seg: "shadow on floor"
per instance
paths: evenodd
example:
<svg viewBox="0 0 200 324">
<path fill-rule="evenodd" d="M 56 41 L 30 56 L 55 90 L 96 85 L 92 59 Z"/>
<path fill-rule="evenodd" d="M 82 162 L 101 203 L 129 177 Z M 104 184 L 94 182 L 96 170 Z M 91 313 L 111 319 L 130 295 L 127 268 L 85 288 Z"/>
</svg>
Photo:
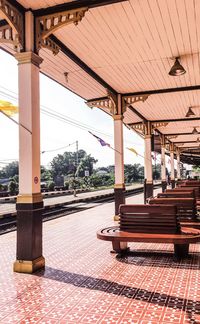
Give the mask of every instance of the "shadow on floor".
<svg viewBox="0 0 200 324">
<path fill-rule="evenodd" d="M 184 269 L 199 270 L 200 268 L 200 253 L 190 253 L 187 258 L 183 259 L 178 259 L 173 256 L 172 252 L 163 252 L 159 250 L 149 251 L 150 250 L 141 249 L 143 250 L 135 251 L 128 251 L 125 256 L 117 254 L 116 258 L 119 262 L 129 264 L 131 265 L 156 267 L 175 268 Z"/>
<path fill-rule="evenodd" d="M 172 296 L 167 294 L 163 294 L 155 291 L 151 291 L 147 290 L 120 284 L 116 282 L 80 274 L 73 273 L 49 267 L 45 267 L 47 269 L 38 271 L 35 275 L 41 277 L 72 285 L 78 287 L 82 288 L 86 288 L 90 290 L 96 290 L 104 292 L 108 294 L 118 295 L 123 297 L 146 302 L 164 307 L 181 310 L 186 312 L 189 321 L 194 324 L 198 324 L 200 322 L 195 320 L 195 316 L 200 315 L 200 301 Z"/>
</svg>

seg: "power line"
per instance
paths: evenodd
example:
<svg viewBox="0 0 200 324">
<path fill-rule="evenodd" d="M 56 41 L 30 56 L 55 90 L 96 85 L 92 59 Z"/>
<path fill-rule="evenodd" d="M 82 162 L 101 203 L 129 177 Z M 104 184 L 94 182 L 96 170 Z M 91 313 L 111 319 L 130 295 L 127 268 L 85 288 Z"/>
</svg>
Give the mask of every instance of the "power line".
<svg viewBox="0 0 200 324">
<path fill-rule="evenodd" d="M 76 144 L 76 141 L 74 142 L 62 147 L 54 149 L 42 151 L 41 153 L 43 154 L 44 153 L 52 152 L 60 150 L 64 148 L 66 148 L 74 144 Z"/>
<path fill-rule="evenodd" d="M 40 106 L 45 108 L 42 109 L 41 107 L 41 112 L 46 115 L 53 118 L 71 125 L 72 126 L 77 127 L 83 130 L 89 130 L 94 131 L 105 136 L 112 137 L 113 139 L 113 135 L 102 132 L 97 129 L 86 124 L 82 123 L 63 114 L 55 112 L 55 111 L 48 107 L 43 105 Z M 12 98 L 10 99 L 18 101 L 17 95 L 18 94 L 0 85 L 0 87 L 16 95 L 14 96 L 9 94 L 1 90 L 0 89 L 0 94 L 7 97 Z M 124 142 L 128 142 L 134 145 L 138 145 L 140 144 L 129 141 L 126 141 Z"/>
</svg>

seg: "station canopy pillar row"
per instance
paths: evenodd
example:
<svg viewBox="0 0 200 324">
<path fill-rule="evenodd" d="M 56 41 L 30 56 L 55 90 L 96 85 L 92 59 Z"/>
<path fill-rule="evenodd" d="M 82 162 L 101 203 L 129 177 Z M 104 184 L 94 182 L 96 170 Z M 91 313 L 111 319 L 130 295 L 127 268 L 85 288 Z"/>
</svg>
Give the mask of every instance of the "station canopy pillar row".
<svg viewBox="0 0 200 324">
<path fill-rule="evenodd" d="M 166 176 L 166 167 L 165 150 L 165 139 L 163 138 L 161 138 L 161 178 L 162 188 L 162 192 L 164 192 L 167 187 Z"/>
<path fill-rule="evenodd" d="M 114 187 L 115 203 L 115 213 L 114 220 L 118 220 L 119 218 L 119 208 L 120 204 L 124 204 L 125 202 L 125 190 L 124 169 L 124 160 L 123 139 L 123 117 L 121 103 L 121 95 L 117 95 L 117 114 L 113 114 L 114 126 L 114 139 L 115 171 L 115 183 Z"/>
<path fill-rule="evenodd" d="M 144 191 L 145 193 L 144 197 L 144 201 L 146 204 L 146 200 L 151 197 L 153 196 L 153 180 L 152 163 L 152 159 L 151 152 L 152 154 L 151 147 L 151 136 L 152 136 L 149 123 L 148 124 L 146 127 L 146 131 L 144 137 L 144 144 L 145 148 L 144 155 L 144 170 L 145 178 L 144 187 L 145 185 Z"/>
<path fill-rule="evenodd" d="M 170 154 L 171 170 L 171 185 L 172 189 L 175 188 L 175 174 L 174 159 L 174 145 L 172 144 L 170 144 Z"/>
</svg>

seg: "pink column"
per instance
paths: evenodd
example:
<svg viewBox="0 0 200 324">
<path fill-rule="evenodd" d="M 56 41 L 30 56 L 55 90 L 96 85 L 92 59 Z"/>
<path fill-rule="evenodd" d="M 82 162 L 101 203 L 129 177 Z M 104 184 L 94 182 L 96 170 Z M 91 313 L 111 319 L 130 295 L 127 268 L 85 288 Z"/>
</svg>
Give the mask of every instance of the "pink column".
<svg viewBox="0 0 200 324">
<path fill-rule="evenodd" d="M 118 95 L 118 103 L 117 101 L 118 106 L 117 109 L 118 113 L 117 115 L 113 115 L 114 123 L 114 137 L 115 159 L 115 184 L 114 188 L 115 196 L 115 215 L 114 220 L 118 220 L 119 209 L 119 205 L 125 203 L 125 193 L 124 172 L 124 162 L 123 141 L 123 118 L 121 106 L 121 95 Z"/>
<path fill-rule="evenodd" d="M 40 122 L 39 91 L 39 66 L 43 60 L 40 57 L 32 52 L 19 53 L 15 56 L 18 61 L 19 73 L 19 121 L 21 126 L 19 126 L 19 194 L 17 198 L 17 257 L 14 266 L 14 271 L 19 272 L 31 273 L 39 268 L 44 267 L 45 261 L 42 255 L 42 217 L 43 201 L 40 189 Z"/>
</svg>

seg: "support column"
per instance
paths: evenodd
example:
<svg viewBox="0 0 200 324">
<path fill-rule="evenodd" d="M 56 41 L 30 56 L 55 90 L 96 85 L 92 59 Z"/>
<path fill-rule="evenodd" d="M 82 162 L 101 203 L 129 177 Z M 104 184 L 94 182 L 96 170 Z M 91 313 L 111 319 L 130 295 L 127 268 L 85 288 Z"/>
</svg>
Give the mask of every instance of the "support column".
<svg viewBox="0 0 200 324">
<path fill-rule="evenodd" d="M 165 191 L 167 187 L 166 174 L 166 169 L 165 152 L 165 140 L 164 136 L 162 136 L 161 141 L 161 176 L 162 192 L 164 192 Z"/>
<path fill-rule="evenodd" d="M 145 175 L 144 194 L 144 203 L 146 203 L 146 200 L 151 197 L 153 196 L 153 177 L 152 166 L 151 147 L 151 126 L 149 122 L 148 123 L 145 127 L 146 131 L 145 130 L 146 135 L 145 133 L 144 143 L 145 145 L 144 164 L 145 168 L 144 169 Z"/>
<path fill-rule="evenodd" d="M 114 188 L 115 200 L 115 213 L 114 220 L 118 220 L 119 208 L 120 204 L 124 204 L 125 202 L 125 193 L 124 172 L 124 162 L 123 141 L 123 116 L 122 112 L 121 95 L 118 95 L 117 100 L 117 105 L 118 105 L 117 109 L 118 113 L 117 115 L 113 115 L 114 123 L 114 137 L 115 159 L 115 184 Z"/>
<path fill-rule="evenodd" d="M 26 52 L 16 54 L 15 56 L 18 62 L 19 96 L 19 185 L 19 193 L 16 206 L 17 212 L 17 251 L 16 260 L 14 264 L 14 272 L 32 273 L 38 269 L 45 266 L 45 260 L 42 254 L 42 219 L 43 201 L 40 188 L 40 108 L 39 101 L 40 97 L 39 90 L 39 67 L 42 61 L 40 57 L 33 52 L 33 23 L 34 19 L 31 12 L 27 12 L 25 17 L 26 23 Z"/>
<path fill-rule="evenodd" d="M 177 158 L 177 180 L 180 180 L 181 178 L 180 165 L 181 167 L 180 158 L 180 151 L 181 150 L 177 149 L 177 154 L 176 152 Z"/>
<path fill-rule="evenodd" d="M 172 189 L 175 188 L 175 177 L 174 162 L 174 147 L 172 143 L 170 146 L 170 152 L 171 168 L 171 187 Z"/>
</svg>

